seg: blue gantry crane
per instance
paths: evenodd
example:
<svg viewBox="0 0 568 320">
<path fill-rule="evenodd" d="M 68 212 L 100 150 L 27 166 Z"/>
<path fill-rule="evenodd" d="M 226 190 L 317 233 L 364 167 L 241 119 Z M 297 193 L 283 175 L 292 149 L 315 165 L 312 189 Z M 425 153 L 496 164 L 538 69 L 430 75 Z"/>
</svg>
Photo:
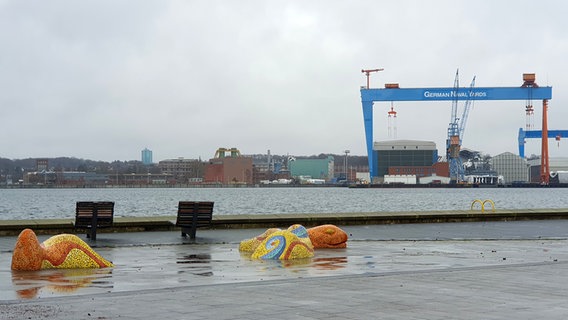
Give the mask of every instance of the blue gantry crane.
<svg viewBox="0 0 568 320">
<path fill-rule="evenodd" d="M 528 100 L 537 99 L 542 100 L 543 110 L 543 131 L 548 131 L 546 121 L 547 117 L 548 100 L 552 98 L 552 86 L 541 87 L 534 85 L 524 85 L 520 87 L 490 87 L 458 88 L 457 93 L 455 88 L 427 87 L 429 88 L 406 88 L 385 84 L 385 88 L 370 88 L 367 86 L 360 87 L 361 101 L 362 105 L 364 130 L 370 176 L 372 182 L 378 178 L 378 156 L 373 149 L 373 106 L 375 102 L 410 101 L 417 101 L 421 102 L 434 101 L 452 101 L 456 99 L 461 101 L 474 100 L 490 101 L 499 100 Z M 541 168 L 541 181 L 546 184 L 549 178 L 548 169 L 548 157 L 547 140 L 543 138 L 542 145 Z M 523 80 L 527 83 L 534 83 L 535 74 L 523 74 Z"/>
<path fill-rule="evenodd" d="M 451 114 L 451 121 L 448 128 L 448 136 L 446 142 L 446 151 L 447 160 L 449 165 L 450 177 L 452 183 L 460 182 L 464 180 L 464 168 L 459 153 L 461 148 L 469 111 L 472 105 L 472 99 L 466 98 L 463 111 L 461 117 L 458 117 L 458 103 L 459 81 L 459 69 L 458 69 L 455 76 L 454 85 L 452 94 L 454 98 L 452 101 Z M 475 76 L 474 76 L 469 88 L 469 92 L 467 93 L 467 97 L 471 97 L 475 83 Z"/>
<path fill-rule="evenodd" d="M 542 130 L 524 130 L 521 128 L 519 128 L 518 140 L 519 156 L 523 158 L 525 157 L 525 144 L 527 138 L 537 138 L 542 139 Z M 547 133 L 548 133 L 547 138 L 556 138 L 556 141 L 560 141 L 564 136 L 564 138 L 568 137 L 568 130 L 548 130 Z"/>
</svg>

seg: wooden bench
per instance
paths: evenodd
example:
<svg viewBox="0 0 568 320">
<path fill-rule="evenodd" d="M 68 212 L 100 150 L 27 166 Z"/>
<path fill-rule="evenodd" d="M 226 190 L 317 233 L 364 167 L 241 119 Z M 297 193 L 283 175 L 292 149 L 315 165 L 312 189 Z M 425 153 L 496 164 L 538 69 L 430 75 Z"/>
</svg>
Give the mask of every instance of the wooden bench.
<svg viewBox="0 0 568 320">
<path fill-rule="evenodd" d="M 176 222 L 176 226 L 181 227 L 181 233 L 184 238 L 188 233 L 191 239 L 195 239 L 197 228 L 208 227 L 211 225 L 214 203 L 215 202 L 206 202 L 180 201 L 178 205 L 178 210 Z"/>
<path fill-rule="evenodd" d="M 91 233 L 87 233 L 87 237 L 96 240 L 96 234 L 98 228 L 112 227 L 113 223 L 114 206 L 114 202 L 91 202 L 81 201 L 76 203 L 76 210 L 75 229 L 89 229 Z"/>
</svg>

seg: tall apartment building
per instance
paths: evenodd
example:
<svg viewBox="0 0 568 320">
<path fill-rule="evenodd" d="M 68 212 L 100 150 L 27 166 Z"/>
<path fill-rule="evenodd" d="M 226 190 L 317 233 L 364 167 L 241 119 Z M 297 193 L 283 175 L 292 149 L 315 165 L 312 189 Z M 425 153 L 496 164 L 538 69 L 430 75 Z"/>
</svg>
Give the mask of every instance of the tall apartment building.
<svg viewBox="0 0 568 320">
<path fill-rule="evenodd" d="M 145 165 L 149 165 L 153 163 L 152 156 L 152 151 L 146 148 L 141 151 L 141 162 Z"/>
</svg>

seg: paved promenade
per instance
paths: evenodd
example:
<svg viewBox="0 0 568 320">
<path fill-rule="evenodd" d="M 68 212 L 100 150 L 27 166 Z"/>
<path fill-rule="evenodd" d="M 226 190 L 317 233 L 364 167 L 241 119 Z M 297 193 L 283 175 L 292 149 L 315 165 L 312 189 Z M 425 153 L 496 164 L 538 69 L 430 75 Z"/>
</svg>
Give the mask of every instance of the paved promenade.
<svg viewBox="0 0 568 320">
<path fill-rule="evenodd" d="M 96 243 L 90 243 L 101 255 L 115 263 L 115 268 L 92 270 L 49 270 L 38 272 L 10 272 L 11 251 L 16 237 L 0 237 L 0 319 L 322 319 L 565 319 L 568 315 L 568 220 L 545 220 L 540 221 L 484 222 L 348 226 L 341 226 L 350 236 L 347 249 L 317 250 L 314 258 L 304 261 L 252 261 L 238 252 L 238 242 L 261 233 L 264 229 L 199 230 L 195 242 L 181 238 L 178 232 L 100 233 Z M 39 236 L 42 241 L 49 236 Z"/>
</svg>

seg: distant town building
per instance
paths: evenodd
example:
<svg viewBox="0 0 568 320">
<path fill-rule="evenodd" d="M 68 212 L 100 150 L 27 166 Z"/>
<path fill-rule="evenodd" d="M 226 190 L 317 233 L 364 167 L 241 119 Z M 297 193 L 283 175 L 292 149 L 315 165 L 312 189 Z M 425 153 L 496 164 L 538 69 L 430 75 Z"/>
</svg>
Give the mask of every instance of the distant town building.
<svg viewBox="0 0 568 320">
<path fill-rule="evenodd" d="M 141 151 L 141 162 L 145 165 L 151 165 L 153 162 L 153 158 L 152 160 L 153 155 L 152 151 L 146 148 Z"/>
<path fill-rule="evenodd" d="M 170 183 L 189 183 L 200 182 L 202 177 L 202 164 L 200 160 L 194 159 L 186 159 L 182 157 L 176 159 L 170 159 L 159 161 L 158 166 L 162 173 L 162 174 L 166 175 L 171 176 L 174 181 L 170 181 Z"/>
<path fill-rule="evenodd" d="M 90 186 L 105 185 L 109 180 L 109 176 L 105 174 L 98 174 L 93 172 L 65 171 L 39 171 L 37 172 L 28 172 L 23 175 L 23 183 L 27 185 L 55 185 L 78 186 Z"/>
<path fill-rule="evenodd" d="M 36 170 L 37 172 L 48 171 L 49 165 L 49 160 L 47 159 L 36 159 Z"/>
<path fill-rule="evenodd" d="M 269 149 L 266 154 L 259 154 L 247 155 L 251 157 L 253 162 L 253 184 L 257 185 L 260 184 L 281 184 L 281 182 L 291 180 L 291 176 L 286 164 L 287 162 L 287 157 L 279 155 L 273 156 Z"/>
<path fill-rule="evenodd" d="M 253 161 L 252 157 L 242 156 L 239 150 L 235 148 L 227 149 L 223 148 L 219 148 L 216 153 L 214 158 L 210 159 L 208 164 L 205 166 L 205 170 L 203 182 L 208 183 L 231 184 L 253 184 Z M 231 152 L 226 155 L 227 151 Z"/>
<path fill-rule="evenodd" d="M 170 183 L 173 181 L 172 176 L 168 174 L 153 174 L 149 173 L 143 174 L 138 174 L 132 173 L 130 174 L 126 174 L 122 175 L 121 180 L 121 184 L 134 185 L 160 185 Z"/>
<path fill-rule="evenodd" d="M 334 177 L 334 156 L 327 156 L 326 158 L 320 159 L 314 158 L 300 159 L 291 158 L 288 162 L 288 167 L 290 171 L 291 176 L 296 177 L 304 177 L 308 176 L 314 179 L 322 179 L 328 181 Z"/>
<path fill-rule="evenodd" d="M 87 186 L 100 185 L 105 185 L 109 180 L 109 176 L 105 174 L 99 174 L 92 172 L 56 172 L 58 184 L 63 185 Z"/>
</svg>

